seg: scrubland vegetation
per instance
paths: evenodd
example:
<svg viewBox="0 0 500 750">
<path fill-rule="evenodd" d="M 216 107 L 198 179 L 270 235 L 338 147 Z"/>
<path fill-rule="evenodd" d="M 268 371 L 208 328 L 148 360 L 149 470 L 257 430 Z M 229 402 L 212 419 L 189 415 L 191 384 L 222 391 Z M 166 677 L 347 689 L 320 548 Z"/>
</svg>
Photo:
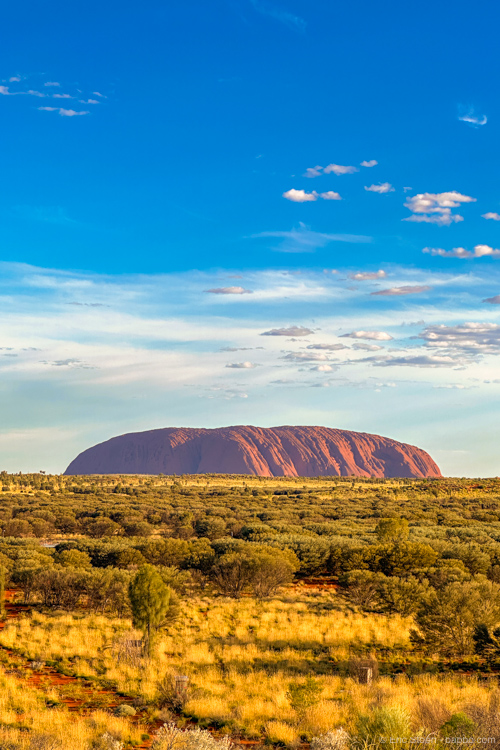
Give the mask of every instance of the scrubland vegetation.
<svg viewBox="0 0 500 750">
<path fill-rule="evenodd" d="M 268 479 L 245 477 L 54 477 L 3 474 L 0 508 L 0 580 L 24 610 L 8 620 L 0 635 L 0 748 L 89 748 L 117 750 L 140 745 L 167 749 L 214 750 L 246 741 L 286 746 L 310 743 L 312 750 L 377 747 L 394 738 L 432 741 L 436 748 L 446 747 L 457 738 L 500 740 L 500 480 L 377 480 L 352 478 Z M 33 680 L 44 669 L 76 680 L 59 685 Z M 84 689 L 88 692 L 68 713 L 68 698 Z M 74 726 L 76 741 L 68 745 L 64 725 Z M 188 676 L 187 687 L 179 690 L 177 676 Z"/>
</svg>

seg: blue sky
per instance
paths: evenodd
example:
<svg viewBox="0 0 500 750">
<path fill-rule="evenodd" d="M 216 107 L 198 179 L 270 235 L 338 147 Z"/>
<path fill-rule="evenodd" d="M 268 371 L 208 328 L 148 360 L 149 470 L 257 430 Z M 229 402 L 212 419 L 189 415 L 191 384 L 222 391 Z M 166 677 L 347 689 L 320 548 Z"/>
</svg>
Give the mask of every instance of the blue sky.
<svg viewBox="0 0 500 750">
<path fill-rule="evenodd" d="M 320 424 L 383 434 L 427 448 L 448 475 L 498 475 L 500 317 L 500 222 L 497 9 L 493 2 L 421 4 L 417 7 L 395 2 L 306 3 L 302 0 L 217 0 L 213 2 L 67 3 L 49 1 L 5 8 L 1 30 L 0 115 L 2 125 L 0 390 L 3 416 L 0 432 L 0 462 L 5 469 L 61 471 L 80 450 L 121 432 L 175 425 L 214 426 L 233 424 Z"/>
</svg>

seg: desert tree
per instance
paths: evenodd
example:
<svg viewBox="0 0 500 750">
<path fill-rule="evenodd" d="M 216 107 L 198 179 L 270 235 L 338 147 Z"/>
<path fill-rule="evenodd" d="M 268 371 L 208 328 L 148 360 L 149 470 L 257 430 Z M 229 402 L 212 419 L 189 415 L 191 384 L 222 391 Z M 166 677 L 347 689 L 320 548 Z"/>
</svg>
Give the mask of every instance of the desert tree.
<svg viewBox="0 0 500 750">
<path fill-rule="evenodd" d="M 162 578 L 153 565 L 144 565 L 139 570 L 130 583 L 129 590 L 129 595 L 132 612 L 133 625 L 143 632 L 144 651 L 147 656 L 151 657 L 154 636 L 166 620 L 171 602 L 174 598 L 172 589 L 163 582 Z"/>
</svg>

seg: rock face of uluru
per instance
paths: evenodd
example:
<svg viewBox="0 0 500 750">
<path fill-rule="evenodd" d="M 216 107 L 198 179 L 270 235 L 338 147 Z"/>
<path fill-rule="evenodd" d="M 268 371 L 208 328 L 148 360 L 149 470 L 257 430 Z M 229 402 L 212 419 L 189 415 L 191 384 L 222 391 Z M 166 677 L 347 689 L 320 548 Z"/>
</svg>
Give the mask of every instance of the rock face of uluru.
<svg viewBox="0 0 500 750">
<path fill-rule="evenodd" d="M 268 428 L 249 426 L 234 426 L 214 429 L 192 428 L 166 428 L 118 436 L 85 450 L 71 462 L 66 471 L 66 475 L 115 474 L 241 474 L 264 476 L 367 476 L 380 477 L 441 477 L 440 469 L 427 453 L 419 448 L 380 436 L 323 427 L 305 426 L 287 426 Z"/>
</svg>

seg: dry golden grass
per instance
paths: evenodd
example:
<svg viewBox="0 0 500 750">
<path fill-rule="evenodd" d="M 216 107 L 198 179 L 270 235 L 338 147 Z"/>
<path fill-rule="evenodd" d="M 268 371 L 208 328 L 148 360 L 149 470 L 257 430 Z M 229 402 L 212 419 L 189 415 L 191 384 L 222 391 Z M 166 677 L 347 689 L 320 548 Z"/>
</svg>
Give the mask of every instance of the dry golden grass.
<svg viewBox="0 0 500 750">
<path fill-rule="evenodd" d="M 234 600 L 202 598 L 184 602 L 182 614 L 177 623 L 159 638 L 155 657 L 149 662 L 119 658 L 118 644 L 125 638 L 138 638 L 129 621 L 98 616 L 33 614 L 13 621 L 0 633 L 0 644 L 19 649 L 32 660 L 72 659 L 71 665 L 76 674 L 100 676 L 115 681 L 118 688 L 154 704 L 158 697 L 158 685 L 167 675 L 184 674 L 190 676 L 190 690 L 184 710 L 186 714 L 208 724 L 214 722 L 250 737 L 260 737 L 264 734 L 272 741 L 292 745 L 300 736 L 308 738 L 342 727 L 354 732 L 358 716 L 379 707 L 400 707 L 412 717 L 415 732 L 435 730 L 427 705 L 439 706 L 439 715 L 444 718 L 472 703 L 487 704 L 493 687 L 472 678 L 424 676 L 413 679 L 382 677 L 369 687 L 333 673 L 334 662 L 345 660 L 352 653 L 384 646 L 403 657 L 409 645 L 408 637 L 411 620 L 396 616 L 366 615 L 342 611 L 334 593 L 305 593 L 259 602 L 253 599 Z M 322 688 L 318 703 L 299 714 L 291 706 L 287 694 L 289 684 L 313 675 Z"/>
<path fill-rule="evenodd" d="M 71 714 L 63 708 L 47 708 L 46 698 L 57 699 L 57 692 L 53 689 L 48 693 L 28 687 L 18 679 L 7 675 L 0 669 L 0 747 L 9 747 L 8 743 L 23 749 L 32 747 L 33 737 L 43 735 L 47 738 L 47 746 L 53 746 L 65 750 L 87 750 L 106 733 L 123 742 L 131 741 L 136 743 L 140 742 L 140 731 L 126 720 L 111 715 L 102 711 L 95 711 L 83 717 L 76 714 Z M 53 741 L 55 745 L 49 745 L 48 737 Z"/>
</svg>

